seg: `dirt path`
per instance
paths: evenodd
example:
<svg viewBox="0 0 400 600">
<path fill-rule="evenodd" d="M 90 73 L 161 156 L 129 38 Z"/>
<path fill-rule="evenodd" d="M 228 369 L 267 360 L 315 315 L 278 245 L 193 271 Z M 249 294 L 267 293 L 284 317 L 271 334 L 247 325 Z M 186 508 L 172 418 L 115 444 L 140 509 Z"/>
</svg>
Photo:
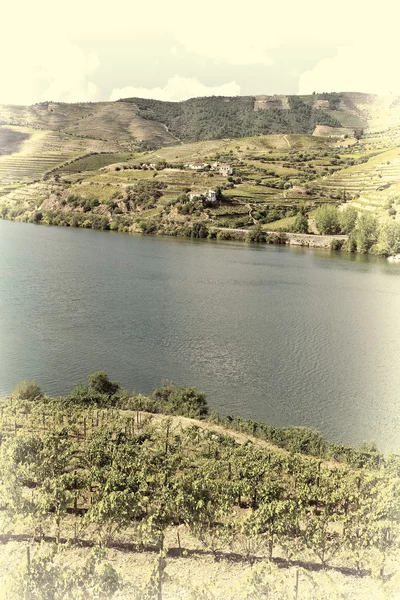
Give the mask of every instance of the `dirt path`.
<svg viewBox="0 0 400 600">
<path fill-rule="evenodd" d="M 291 146 L 290 142 L 287 137 L 287 135 L 284 135 L 283 137 L 285 140 L 289 148 L 291 148 Z"/>
<path fill-rule="evenodd" d="M 253 217 L 252 213 L 252 209 L 250 203 L 246 204 L 246 208 L 248 208 L 249 212 L 249 216 L 252 220 L 255 225 L 257 225 L 258 221 Z"/>
<path fill-rule="evenodd" d="M 272 453 L 289 456 L 291 453 L 287 450 L 276 445 L 270 442 L 245 433 L 226 428 L 213 422 L 199 420 L 181 416 L 173 416 L 169 415 L 148 413 L 139 411 L 139 414 L 152 417 L 153 422 L 161 422 L 171 418 L 175 429 L 184 429 L 195 426 L 205 430 L 214 432 L 221 435 L 232 437 L 237 443 L 242 445 L 249 442 Z M 330 469 L 339 467 L 344 468 L 349 466 L 333 460 L 321 460 L 322 466 Z M 301 454 L 302 459 L 309 461 L 319 459 L 310 455 Z M 138 413 L 130 411 L 135 415 Z"/>
</svg>

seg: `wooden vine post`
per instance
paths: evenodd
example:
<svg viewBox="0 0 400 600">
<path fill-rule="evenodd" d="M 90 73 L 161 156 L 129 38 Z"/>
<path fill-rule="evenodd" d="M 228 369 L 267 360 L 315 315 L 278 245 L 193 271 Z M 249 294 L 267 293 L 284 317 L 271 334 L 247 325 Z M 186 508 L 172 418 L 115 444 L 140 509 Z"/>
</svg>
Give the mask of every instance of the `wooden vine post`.
<svg viewBox="0 0 400 600">
<path fill-rule="evenodd" d="M 299 581 L 299 571 L 297 568 L 296 573 L 295 591 L 295 600 L 298 600 Z"/>
</svg>

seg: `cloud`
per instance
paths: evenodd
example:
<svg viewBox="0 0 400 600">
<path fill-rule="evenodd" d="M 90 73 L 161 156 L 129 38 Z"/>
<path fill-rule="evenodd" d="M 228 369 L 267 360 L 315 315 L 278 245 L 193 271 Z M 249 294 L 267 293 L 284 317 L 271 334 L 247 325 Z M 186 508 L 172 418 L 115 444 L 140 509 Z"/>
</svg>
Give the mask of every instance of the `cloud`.
<svg viewBox="0 0 400 600">
<path fill-rule="evenodd" d="M 105 100 L 113 87 L 112 98 L 131 95 L 173 99 L 214 94 L 234 95 L 240 93 L 240 85 L 247 93 L 280 92 L 279 72 L 283 83 L 290 79 L 290 88 L 294 91 L 299 79 L 298 91 L 302 93 L 323 90 L 383 91 L 397 87 L 395 61 L 400 54 L 397 29 L 399 8 L 396 0 L 380 0 L 378 5 L 360 0 L 335 0 L 334 8 L 326 11 L 319 0 L 311 0 L 268 3 L 263 0 L 255 0 L 244 10 L 238 10 L 230 0 L 205 0 L 193 10 L 188 10 L 187 0 L 154 1 L 150 13 L 147 5 L 126 0 L 120 0 L 117 11 L 95 0 L 69 0 L 68 8 L 61 16 L 54 8 L 53 0 L 24 0 L 18 3 L 6 2 L 2 14 L 2 32 L 0 37 L 1 71 L 0 103 L 16 103 L 25 104 L 46 100 L 70 101 Z M 294 63 L 310 69 L 302 74 L 290 74 Z M 175 76 L 163 87 L 165 80 L 176 73 L 183 73 L 187 78 Z M 203 83 L 207 71 L 207 79 L 216 87 L 208 87 Z"/>
<path fill-rule="evenodd" d="M 100 64 L 96 53 L 83 51 L 78 45 L 71 43 L 66 37 L 45 31 L 38 34 L 33 28 L 33 32 L 26 29 L 21 37 L 24 41 L 23 46 L 17 44 L 8 31 L 3 32 L 0 41 L 0 52 L 2 57 L 0 102 L 4 104 L 30 104 L 46 100 L 71 102 L 82 101 L 92 101 L 98 99 L 98 90 L 92 78 Z M 16 32 L 11 31 L 14 37 Z"/>
<path fill-rule="evenodd" d="M 195 78 L 187 78 L 176 75 L 169 79 L 163 88 L 158 87 L 149 89 L 131 86 L 113 90 L 110 97 L 111 101 L 129 97 L 150 98 L 158 100 L 171 101 L 180 101 L 195 97 L 206 96 L 233 96 L 240 95 L 241 89 L 239 85 L 234 81 L 217 86 L 207 86 L 203 84 Z"/>
<path fill-rule="evenodd" d="M 373 35 L 366 35 L 366 29 L 355 28 L 353 42 L 341 45 L 334 56 L 321 60 L 311 69 L 303 73 L 299 79 L 298 94 L 308 94 L 314 91 L 320 92 L 339 91 L 354 91 L 373 93 L 385 95 L 390 94 L 400 94 L 400 81 L 397 76 L 398 67 L 397 62 L 400 55 L 400 40 L 395 30 L 397 26 L 397 20 L 389 21 L 388 14 L 383 10 L 376 13 L 374 27 L 369 22 L 369 28 Z"/>
</svg>

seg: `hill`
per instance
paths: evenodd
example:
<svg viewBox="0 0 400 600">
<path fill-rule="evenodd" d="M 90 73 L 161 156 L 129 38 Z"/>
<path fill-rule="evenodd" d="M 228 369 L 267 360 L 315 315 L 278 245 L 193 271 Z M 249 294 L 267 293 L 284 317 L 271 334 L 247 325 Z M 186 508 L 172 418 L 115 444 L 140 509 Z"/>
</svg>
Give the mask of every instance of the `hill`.
<svg viewBox="0 0 400 600">
<path fill-rule="evenodd" d="M 202 139 L 235 138 L 255 135 L 262 135 L 278 133 L 312 133 L 316 130 L 323 131 L 325 126 L 334 130 L 325 131 L 325 135 L 341 135 L 364 131 L 370 132 L 387 131 L 400 125 L 400 100 L 396 97 L 380 97 L 375 94 L 347 93 L 325 93 L 306 96 L 282 95 L 266 96 L 194 98 L 183 102 L 165 102 L 135 98 L 119 100 L 123 103 L 128 103 L 136 106 L 141 117 L 152 121 L 161 122 L 168 126 L 169 130 L 183 141 L 194 141 Z"/>
<path fill-rule="evenodd" d="M 93 152 L 80 157 L 78 153 L 63 164 L 56 164 L 37 181 L 23 185 L 19 183 L 4 192 L 0 206 L 1 215 L 6 218 L 41 223 L 197 237 L 237 238 L 252 241 L 262 240 L 329 246 L 332 240 L 327 234 L 349 234 L 348 226 L 324 228 L 316 221 L 317 209 L 324 205 L 342 210 L 351 205 L 360 213 L 364 210 L 371 212 L 370 202 L 375 201 L 377 222 L 399 222 L 396 199 L 399 174 L 397 168 L 398 150 L 391 139 L 383 136 L 365 136 L 362 140 L 299 134 L 276 134 L 235 139 L 207 140 L 139 152 L 122 151 L 124 146 L 114 143 L 120 152 Z M 30 140 L 23 142 L 18 152 L 2 158 L 8 161 L 38 169 L 44 164 L 24 153 L 35 140 L 33 134 Z M 35 132 L 35 136 L 61 136 L 47 132 Z M 220 194 L 213 201 L 204 197 L 211 192 Z M 91 144 L 111 144 L 92 139 Z M 66 152 L 68 145 L 64 144 L 61 151 Z M 82 141 L 66 136 L 66 140 Z M 307 233 L 324 235 L 311 237 Z"/>
<path fill-rule="evenodd" d="M 296 96 L 288 96 L 285 103 L 282 99 L 277 100 L 270 105 L 257 103 L 256 97 L 223 97 L 197 98 L 181 102 L 163 102 L 136 98 L 121 100 L 120 104 L 132 104 L 138 107 L 140 116 L 148 120 L 164 123 L 172 133 L 184 141 L 191 141 L 226 138 L 237 138 L 261 134 L 288 133 L 312 133 L 317 125 L 340 126 L 340 122 L 322 109 L 315 109 Z"/>
<path fill-rule="evenodd" d="M 0 215 L 5 218 L 43 223 L 149 233 L 277 241 L 329 247 L 332 240 L 324 234 L 350 234 L 349 226 L 338 224 L 341 219 L 336 214 L 334 226 L 322 227 L 317 209 L 326 204 L 341 212 L 349 206 L 376 218 L 367 245 L 351 241 L 345 246 L 385 254 L 395 253 L 398 246 L 379 241 L 379 227 L 389 223 L 391 239 L 397 239 L 396 227 L 400 226 L 398 153 L 400 126 L 400 101 L 364 94 L 345 93 L 304 96 L 213 97 L 193 99 L 178 104 L 139 99 L 131 99 L 110 103 L 78 104 L 44 103 L 30 107 L 0 106 Z M 218 193 L 217 201 L 209 201 L 204 195 Z"/>
</svg>

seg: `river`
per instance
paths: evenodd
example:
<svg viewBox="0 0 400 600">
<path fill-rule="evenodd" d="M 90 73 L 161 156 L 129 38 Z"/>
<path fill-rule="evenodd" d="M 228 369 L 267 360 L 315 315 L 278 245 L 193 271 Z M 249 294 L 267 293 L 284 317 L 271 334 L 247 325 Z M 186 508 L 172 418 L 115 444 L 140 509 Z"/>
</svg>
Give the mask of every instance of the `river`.
<svg viewBox="0 0 400 600">
<path fill-rule="evenodd" d="M 374 440 L 384 452 L 400 452 L 400 265 L 389 264 L 383 259 L 311 249 L 248 245 L 244 243 L 191 240 L 40 226 L 0 220 L 0 396 L 9 393 L 20 380 L 37 379 L 43 391 L 53 396 L 67 393 L 93 371 L 103 370 L 128 389 L 148 394 L 165 379 L 206 391 L 209 405 L 224 414 L 237 414 L 276 425 L 304 425 L 319 428 L 329 440 L 352 444 Z"/>
</svg>

